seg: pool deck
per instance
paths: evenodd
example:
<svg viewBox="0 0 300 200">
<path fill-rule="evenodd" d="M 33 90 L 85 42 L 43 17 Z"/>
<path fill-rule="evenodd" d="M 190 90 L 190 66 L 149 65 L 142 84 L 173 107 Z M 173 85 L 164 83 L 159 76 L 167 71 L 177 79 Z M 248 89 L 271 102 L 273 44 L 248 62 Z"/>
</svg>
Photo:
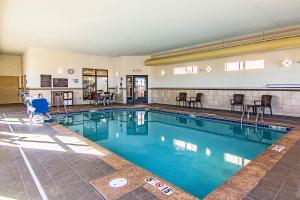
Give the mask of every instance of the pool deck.
<svg viewBox="0 0 300 200">
<path fill-rule="evenodd" d="M 66 128 L 55 123 L 49 125 L 29 125 L 24 105 L 1 105 L 0 110 L 0 158 L 1 162 L 0 171 L 0 199 L 4 197 L 15 199 L 42 199 L 41 192 L 49 199 L 105 199 L 138 200 L 144 199 L 148 200 L 161 199 L 195 199 L 195 198 L 169 183 L 156 177 L 167 185 L 172 187 L 176 192 L 169 196 L 165 195 L 157 189 L 144 182 L 145 178 L 155 176 L 149 172 L 140 168 L 105 149 L 89 141 Z M 279 140 L 276 144 L 284 145 L 285 149 L 279 153 L 271 151 L 275 144 L 229 179 L 222 185 L 207 196 L 205 199 L 300 199 L 300 118 L 274 116 L 265 118 L 264 123 L 293 127 L 292 131 Z M 161 105 L 151 105 L 150 108 L 192 114 L 239 120 L 241 113 L 207 109 L 190 109 Z M 113 189 L 108 186 L 108 182 L 115 177 L 124 177 L 128 179 L 128 184 L 120 189 Z M 69 106 L 68 111 L 80 111 L 92 109 L 102 109 L 103 107 L 86 106 Z M 116 105 L 112 107 L 134 107 L 123 105 Z M 37 179 L 40 184 L 40 188 L 36 186 Z M 56 112 L 56 107 L 51 111 Z M 136 107 L 145 107 L 141 105 Z"/>
</svg>

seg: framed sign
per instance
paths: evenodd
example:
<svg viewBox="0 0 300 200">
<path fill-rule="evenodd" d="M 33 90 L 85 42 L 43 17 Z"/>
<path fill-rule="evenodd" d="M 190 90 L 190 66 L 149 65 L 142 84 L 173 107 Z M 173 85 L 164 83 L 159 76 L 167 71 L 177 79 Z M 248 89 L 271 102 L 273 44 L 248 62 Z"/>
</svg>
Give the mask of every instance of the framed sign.
<svg viewBox="0 0 300 200">
<path fill-rule="evenodd" d="M 45 75 L 41 74 L 40 77 L 40 86 L 43 87 L 52 87 L 52 76 L 50 75 Z"/>
<path fill-rule="evenodd" d="M 53 87 L 68 87 L 68 78 L 53 78 Z"/>
</svg>

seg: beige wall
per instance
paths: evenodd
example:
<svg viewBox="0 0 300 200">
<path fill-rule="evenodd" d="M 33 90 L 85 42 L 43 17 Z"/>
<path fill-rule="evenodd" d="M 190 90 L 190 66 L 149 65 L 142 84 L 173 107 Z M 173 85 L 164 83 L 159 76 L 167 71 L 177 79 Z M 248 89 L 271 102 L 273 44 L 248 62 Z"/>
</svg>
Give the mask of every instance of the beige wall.
<svg viewBox="0 0 300 200">
<path fill-rule="evenodd" d="M 300 61 L 300 48 L 296 49 L 293 49 L 271 52 L 260 53 L 226 58 L 203 61 L 165 66 L 159 66 L 153 67 L 153 74 L 151 87 L 177 87 L 208 88 L 215 87 L 220 88 L 237 87 L 241 88 L 248 87 L 253 88 L 262 87 L 266 87 L 266 84 L 275 83 L 289 83 L 300 84 L 299 73 L 300 75 L 300 63 L 295 63 L 289 68 L 284 68 L 281 63 L 284 60 L 288 58 L 294 61 Z M 265 61 L 265 69 L 248 70 L 225 72 L 225 63 L 229 62 L 251 60 L 258 60 L 263 58 Z M 173 71 L 174 67 L 187 66 L 196 65 L 204 69 L 208 66 L 212 67 L 212 72 L 201 71 L 196 74 L 184 75 L 173 75 Z M 166 72 L 165 76 L 161 76 L 162 69 Z"/>
<path fill-rule="evenodd" d="M 0 54 L 0 76 L 19 76 L 21 75 L 22 65 L 22 56 L 14 55 Z"/>
<path fill-rule="evenodd" d="M 144 61 L 150 57 L 148 56 L 126 56 L 122 57 L 119 57 L 114 59 L 115 74 L 115 87 L 119 89 L 116 91 L 118 102 L 122 103 L 126 103 L 127 102 L 126 91 L 126 75 L 150 75 L 152 67 L 146 66 L 144 66 Z M 122 78 L 123 78 L 122 87 L 120 87 L 121 79 Z M 149 80 L 147 81 L 151 82 L 151 79 L 150 81 L 151 76 L 149 76 Z"/>
<path fill-rule="evenodd" d="M 273 96 L 273 100 L 272 104 L 274 113 L 278 115 L 300 116 L 300 88 L 293 91 L 289 91 L 283 88 L 275 91 L 266 88 L 266 84 L 300 84 L 299 73 L 300 75 L 300 48 L 247 55 L 218 59 L 188 63 L 165 66 L 152 67 L 152 77 L 150 101 L 154 103 L 172 104 L 176 104 L 175 99 L 179 92 L 187 92 L 189 97 L 195 96 L 197 92 L 203 93 L 203 106 L 207 108 L 223 109 L 228 110 L 230 109 L 229 101 L 234 93 L 240 93 L 245 94 L 246 102 L 253 104 L 253 100 L 259 100 L 262 94 L 269 94 Z M 265 69 L 248 70 L 225 72 L 225 63 L 237 61 L 256 60 L 265 59 Z M 173 75 L 174 67 L 192 66 L 190 65 L 196 65 L 203 69 L 210 65 L 212 72 L 201 71 L 196 74 L 182 75 Z M 291 59 L 294 63 L 288 68 L 282 67 L 282 61 L 286 59 Z M 217 90 L 223 88 L 232 89 L 234 88 L 238 90 Z M 160 74 L 163 69 L 167 73 L 163 76 Z M 256 89 L 254 90 L 242 90 L 244 89 Z"/>
<path fill-rule="evenodd" d="M 42 93 L 51 102 L 51 91 L 56 89 L 52 88 L 43 91 L 40 87 L 40 74 L 47 74 L 52 75 L 52 78 L 69 78 L 69 86 L 74 92 L 74 104 L 80 104 L 89 103 L 89 101 L 82 101 L 82 68 L 90 68 L 107 69 L 109 76 L 108 80 L 110 91 L 117 92 L 116 99 L 121 103 L 125 103 L 125 90 L 119 88 L 121 76 L 123 79 L 123 87 L 125 87 L 125 78 L 126 74 L 149 74 L 149 67 L 144 67 L 143 61 L 149 57 L 138 56 L 120 57 L 107 57 L 83 54 L 69 52 L 35 48 L 31 48 L 26 51 L 23 56 L 23 74 L 25 74 L 27 78 L 27 87 L 29 90 L 31 95 L 35 95 Z M 73 68 L 76 72 L 71 75 L 66 72 L 69 68 Z M 132 69 L 140 69 L 141 73 L 134 73 Z M 63 74 L 58 73 L 58 69 L 63 69 Z M 79 83 L 74 83 L 74 79 L 79 79 Z M 118 86 L 119 90 L 115 91 L 116 86 Z M 67 88 L 63 90 L 68 90 Z"/>
<path fill-rule="evenodd" d="M 266 84 L 273 83 L 279 83 L 300 84 L 299 76 L 300 72 L 300 65 L 298 61 L 300 60 L 300 48 L 286 50 L 226 58 L 164 66 L 160 66 L 150 67 L 144 66 L 144 60 L 150 57 L 148 56 L 110 57 L 105 57 L 67 52 L 41 49 L 30 49 L 23 54 L 24 72 L 27 76 L 28 82 L 27 88 L 40 88 L 40 74 L 51 74 L 53 78 L 58 77 L 69 77 L 69 87 L 74 88 L 75 104 L 90 103 L 82 101 L 82 67 L 90 67 L 109 70 L 109 83 L 110 91 L 115 92 L 117 101 L 122 103 L 126 103 L 126 98 L 125 81 L 126 75 L 132 74 L 149 75 L 149 102 L 154 103 L 175 104 L 175 98 L 180 91 L 187 91 L 189 96 L 194 96 L 196 92 L 200 92 L 204 93 L 204 107 L 222 109 L 229 109 L 229 100 L 234 93 L 244 93 L 246 96 L 246 102 L 251 103 L 255 100 L 260 99 L 261 94 L 270 94 L 274 96 L 273 101 L 273 105 L 274 113 L 279 115 L 300 116 L 300 100 L 299 91 L 290 92 L 285 89 L 281 89 L 277 91 L 266 90 Z M 265 59 L 265 69 L 237 71 L 238 72 L 225 72 L 224 67 L 226 62 L 253 60 Z M 204 69 L 208 66 L 212 67 L 212 72 L 201 71 L 196 74 L 188 75 L 173 75 L 173 71 L 174 67 L 185 66 L 196 65 Z M 36 95 L 43 92 L 50 101 L 50 99 L 52 89 L 45 91 L 41 90 L 31 90 L 31 95 Z M 281 62 L 288 58 L 294 61 L 293 65 L 288 68 L 283 68 Z M 209 90 L 209 88 L 237 88 L 241 90 Z M 67 74 L 67 68 L 75 68 L 75 74 L 71 75 Z M 80 81 L 77 85 L 71 81 L 77 77 Z M 60 68 L 64 70 L 63 74 L 57 73 Z M 163 69 L 167 73 L 163 76 L 160 74 Z M 120 87 L 121 77 L 123 77 L 122 89 Z M 249 90 L 242 90 L 246 88 L 257 89 L 253 91 Z M 183 88 L 200 88 L 198 89 L 186 90 Z M 206 88 L 206 90 L 201 90 L 201 88 Z"/>
<path fill-rule="evenodd" d="M 30 49 L 25 52 L 23 57 L 24 61 L 24 73 L 27 77 L 27 88 L 40 88 L 40 74 L 47 74 L 52 75 L 52 78 L 69 78 L 69 87 L 74 88 L 82 88 L 82 81 L 81 83 L 82 75 L 82 68 L 90 68 L 105 69 L 109 70 L 109 84 L 111 87 L 113 82 L 112 75 L 114 74 L 114 70 L 112 64 L 112 58 L 90 55 L 74 53 L 70 52 L 41 49 Z M 68 74 L 68 69 L 72 68 L 75 70 L 75 74 Z M 79 83 L 74 83 L 74 79 L 80 79 Z M 63 73 L 58 73 L 58 69 L 63 69 Z"/>
</svg>

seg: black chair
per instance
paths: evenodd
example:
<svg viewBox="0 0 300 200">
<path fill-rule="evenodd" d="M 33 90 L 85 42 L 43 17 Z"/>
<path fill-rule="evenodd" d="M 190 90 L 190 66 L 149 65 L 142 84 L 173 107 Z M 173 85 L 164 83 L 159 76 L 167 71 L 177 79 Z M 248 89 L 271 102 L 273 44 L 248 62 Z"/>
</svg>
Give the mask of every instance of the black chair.
<svg viewBox="0 0 300 200">
<path fill-rule="evenodd" d="M 261 107 L 259 108 L 262 108 L 263 112 L 263 116 L 264 115 L 266 107 L 267 108 L 271 109 L 270 110 L 271 115 L 272 117 L 272 108 L 271 104 L 272 100 L 272 95 L 262 95 L 261 100 L 255 100 L 254 103 L 255 107 L 257 108 Z"/>
<path fill-rule="evenodd" d="M 203 94 L 202 93 L 198 93 L 197 92 L 196 97 L 190 97 L 190 100 L 188 101 L 187 102 L 190 107 L 192 103 L 194 108 L 196 105 L 199 109 L 199 104 L 201 109 L 202 108 L 202 104 L 201 99 Z"/>
<path fill-rule="evenodd" d="M 242 112 L 244 109 L 244 94 L 234 94 L 233 97 L 234 98 L 230 100 L 231 107 L 231 111 L 234 111 L 236 106 L 241 107 Z"/>
<path fill-rule="evenodd" d="M 184 106 L 186 105 L 187 93 L 183 92 L 180 92 L 178 97 L 176 97 L 176 104 L 180 106 L 181 102 L 182 102 Z"/>
<path fill-rule="evenodd" d="M 107 103 L 109 104 L 113 104 L 114 93 L 110 93 L 112 94 L 109 96 L 108 95 Z"/>
<path fill-rule="evenodd" d="M 105 106 L 107 102 L 106 101 L 106 96 L 98 93 L 94 92 L 93 96 L 95 97 L 93 97 L 95 106 L 100 105 L 101 104 Z"/>
</svg>

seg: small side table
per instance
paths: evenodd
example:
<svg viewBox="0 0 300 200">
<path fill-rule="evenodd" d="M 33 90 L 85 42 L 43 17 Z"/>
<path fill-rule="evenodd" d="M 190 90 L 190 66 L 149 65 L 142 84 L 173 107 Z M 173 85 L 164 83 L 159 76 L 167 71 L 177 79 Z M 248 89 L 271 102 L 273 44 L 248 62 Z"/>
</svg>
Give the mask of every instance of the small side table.
<svg viewBox="0 0 300 200">
<path fill-rule="evenodd" d="M 247 113 L 247 119 L 251 118 L 250 117 L 249 114 L 252 108 L 252 111 L 255 115 L 256 113 L 256 108 L 257 106 L 253 104 L 247 104 L 243 106 L 245 107 L 244 108 Z"/>
</svg>

